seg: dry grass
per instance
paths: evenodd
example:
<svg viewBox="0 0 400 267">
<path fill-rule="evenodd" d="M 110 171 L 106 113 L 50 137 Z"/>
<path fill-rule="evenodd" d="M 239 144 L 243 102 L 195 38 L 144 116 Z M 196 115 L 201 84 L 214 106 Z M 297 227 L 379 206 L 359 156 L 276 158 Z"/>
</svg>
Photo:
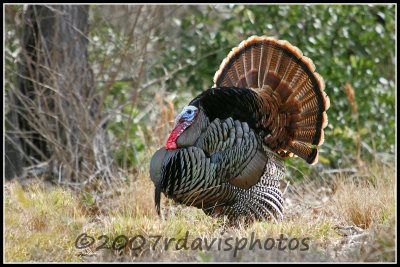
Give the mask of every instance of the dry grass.
<svg viewBox="0 0 400 267">
<path fill-rule="evenodd" d="M 382 222 L 386 220 L 390 214 L 394 214 L 395 208 L 395 177 L 392 170 L 385 168 L 381 168 L 378 174 L 357 178 L 352 178 L 340 176 L 335 180 L 335 191 L 329 204 L 326 208 L 327 212 L 340 218 L 343 224 L 354 225 L 364 229 L 370 228 L 372 224 Z"/>
<path fill-rule="evenodd" d="M 247 227 L 230 228 L 222 221 L 205 216 L 203 212 L 194 208 L 178 206 L 166 199 L 162 198 L 162 219 L 155 213 L 153 197 L 154 189 L 147 170 L 139 171 L 136 176 L 129 177 L 129 183 L 121 183 L 113 193 L 99 195 L 76 193 L 66 188 L 50 186 L 36 180 L 23 186 L 16 181 L 5 184 L 5 262 L 60 262 L 73 261 L 77 262 L 98 261 L 195 261 L 375 261 L 395 261 L 395 168 L 381 168 L 372 175 L 364 179 L 338 175 L 326 181 L 314 182 L 291 183 L 285 195 L 286 209 L 286 219 L 279 224 L 264 222 L 259 222 Z M 97 238 L 102 235 L 107 235 L 109 239 L 106 245 L 112 247 L 114 240 L 121 235 L 131 238 L 141 235 L 146 243 L 139 249 L 132 250 L 127 247 L 119 251 L 111 249 L 97 249 L 106 239 L 97 239 L 93 245 L 84 249 L 75 249 L 75 239 L 82 233 Z M 268 238 L 279 239 L 282 235 L 290 241 L 295 238 L 301 242 L 304 238 L 308 238 L 309 249 L 301 252 L 302 243 L 294 250 L 285 249 L 281 251 L 277 248 L 278 244 L 271 250 L 264 250 L 263 245 Z M 177 250 L 177 240 L 184 238 L 188 231 L 188 249 Z M 254 239 L 260 239 L 262 247 L 249 248 L 252 235 Z M 217 240 L 209 251 L 205 247 L 204 238 Z M 202 238 L 202 250 L 197 247 L 191 247 L 196 238 Z M 131 244 L 137 248 L 142 241 L 139 237 Z M 224 243 L 231 237 L 232 250 Z M 120 238 L 113 246 L 119 247 L 124 240 Z M 160 242 L 155 244 L 156 238 L 151 235 L 160 235 Z M 221 238 L 222 246 L 218 248 L 218 243 Z M 176 239 L 168 245 L 170 238 Z"/>
</svg>

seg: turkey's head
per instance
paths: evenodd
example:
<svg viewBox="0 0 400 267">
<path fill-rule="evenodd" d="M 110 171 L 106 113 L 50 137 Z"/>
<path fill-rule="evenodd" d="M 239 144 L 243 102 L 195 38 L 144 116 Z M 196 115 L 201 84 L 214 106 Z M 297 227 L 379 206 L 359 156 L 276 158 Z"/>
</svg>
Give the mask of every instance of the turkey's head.
<svg viewBox="0 0 400 267">
<path fill-rule="evenodd" d="M 204 113 L 198 108 L 194 106 L 185 106 L 182 111 L 176 118 L 174 128 L 171 133 L 167 141 L 166 145 L 166 149 L 176 149 L 180 147 L 185 147 L 193 145 L 199 136 L 205 126 L 200 122 L 204 121 Z"/>
</svg>

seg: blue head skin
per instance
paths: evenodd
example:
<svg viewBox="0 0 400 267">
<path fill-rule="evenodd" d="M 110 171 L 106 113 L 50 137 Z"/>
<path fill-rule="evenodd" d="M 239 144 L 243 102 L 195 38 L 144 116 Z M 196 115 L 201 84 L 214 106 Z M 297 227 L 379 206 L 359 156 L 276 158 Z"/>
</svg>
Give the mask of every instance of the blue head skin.
<svg viewBox="0 0 400 267">
<path fill-rule="evenodd" d="M 184 107 L 181 113 L 176 117 L 175 122 L 174 128 L 183 122 L 192 122 L 194 119 L 198 111 L 198 108 L 194 106 L 188 106 Z"/>
</svg>

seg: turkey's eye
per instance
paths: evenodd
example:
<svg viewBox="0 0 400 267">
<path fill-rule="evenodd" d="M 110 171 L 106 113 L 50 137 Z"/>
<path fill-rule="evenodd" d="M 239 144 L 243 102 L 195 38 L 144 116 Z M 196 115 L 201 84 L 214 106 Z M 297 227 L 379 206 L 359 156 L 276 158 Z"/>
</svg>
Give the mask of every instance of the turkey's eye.
<svg viewBox="0 0 400 267">
<path fill-rule="evenodd" d="M 189 115 L 192 114 L 192 110 L 188 110 L 187 112 Z"/>
</svg>

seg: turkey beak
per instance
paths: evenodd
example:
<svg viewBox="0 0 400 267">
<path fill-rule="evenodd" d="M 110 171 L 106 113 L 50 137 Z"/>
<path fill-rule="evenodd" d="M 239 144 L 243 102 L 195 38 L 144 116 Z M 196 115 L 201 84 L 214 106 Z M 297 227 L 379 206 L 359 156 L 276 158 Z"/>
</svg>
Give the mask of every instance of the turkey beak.
<svg viewBox="0 0 400 267">
<path fill-rule="evenodd" d="M 174 125 L 174 130 L 177 126 L 178 125 L 182 122 L 181 121 L 182 115 L 180 114 L 176 117 Z"/>
</svg>

